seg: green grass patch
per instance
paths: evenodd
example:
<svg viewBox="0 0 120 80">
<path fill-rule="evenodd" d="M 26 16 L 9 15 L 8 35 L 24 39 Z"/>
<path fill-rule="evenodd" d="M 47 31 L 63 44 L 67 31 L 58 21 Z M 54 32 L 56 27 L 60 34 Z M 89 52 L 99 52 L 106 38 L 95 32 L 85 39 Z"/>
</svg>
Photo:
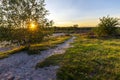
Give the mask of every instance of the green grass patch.
<svg viewBox="0 0 120 80">
<path fill-rule="evenodd" d="M 15 48 L 11 50 L 5 52 L 1 52 L 0 55 L 0 59 L 6 58 L 10 55 L 23 50 L 26 48 L 23 46 L 22 46 L 18 48 Z"/>
<path fill-rule="evenodd" d="M 37 64 L 37 67 L 43 68 L 41 67 L 47 67 L 51 65 L 59 65 L 60 67 L 60 69 L 58 69 L 57 76 L 57 80 L 120 80 L 120 44 L 120 39 L 108 39 L 110 40 L 92 39 L 84 38 L 80 36 L 77 35 L 77 37 L 74 43 L 73 44 L 74 47 L 67 49 L 66 53 L 64 54 L 54 55 L 49 57 L 45 60 L 42 62 Z"/>
<path fill-rule="evenodd" d="M 51 65 L 55 66 L 58 65 L 59 65 L 59 64 L 63 58 L 64 56 L 64 54 L 55 54 L 57 55 L 53 55 L 47 58 L 43 61 L 37 64 L 36 67 L 37 68 L 49 67 Z"/>
<path fill-rule="evenodd" d="M 61 62 L 62 64 L 60 69 L 58 70 L 57 77 L 58 80 L 120 80 L 120 44 L 120 39 L 111 39 L 107 40 L 93 39 L 89 39 L 81 37 L 78 37 L 73 45 L 74 45 L 74 47 L 67 50 L 65 54 L 66 54 Z"/>
<path fill-rule="evenodd" d="M 28 52 L 30 54 L 36 54 L 40 52 L 41 50 L 45 50 L 56 46 L 58 44 L 62 43 L 71 37 L 69 36 L 61 36 L 63 37 L 58 37 L 54 38 L 56 37 L 48 39 L 44 41 L 39 44 L 32 44 L 29 49 Z M 15 48 L 11 50 L 9 50 L 5 52 L 1 52 L 0 55 L 0 59 L 6 58 L 10 56 L 10 55 L 24 50 L 27 48 L 24 46 L 20 46 L 22 47 Z"/>
<path fill-rule="evenodd" d="M 40 44 L 35 44 L 31 45 L 28 51 L 29 54 L 36 54 L 40 52 L 38 51 L 46 50 L 47 49 L 56 47 L 57 45 L 62 43 L 69 39 L 71 37 L 69 36 L 60 36 L 62 37 L 58 37 L 50 38 L 49 40 L 41 42 Z"/>
</svg>

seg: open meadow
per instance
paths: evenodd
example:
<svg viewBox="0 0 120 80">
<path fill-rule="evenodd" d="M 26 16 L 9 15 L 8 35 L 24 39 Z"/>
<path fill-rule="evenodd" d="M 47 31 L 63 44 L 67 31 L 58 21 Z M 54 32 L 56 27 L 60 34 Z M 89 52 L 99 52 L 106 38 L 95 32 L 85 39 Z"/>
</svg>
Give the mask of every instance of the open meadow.
<svg viewBox="0 0 120 80">
<path fill-rule="evenodd" d="M 60 66 L 60 70 L 59 68 L 57 74 L 57 79 L 60 80 L 119 80 L 120 78 L 120 45 L 119 41 L 120 39 L 92 39 L 86 38 L 83 36 L 77 35 L 77 36 L 74 43 L 70 44 L 73 46 L 66 51 L 65 54 L 60 54 L 52 56 L 46 59 L 46 61 L 40 63 L 36 66 L 43 67 L 53 65 L 58 65 Z"/>
</svg>

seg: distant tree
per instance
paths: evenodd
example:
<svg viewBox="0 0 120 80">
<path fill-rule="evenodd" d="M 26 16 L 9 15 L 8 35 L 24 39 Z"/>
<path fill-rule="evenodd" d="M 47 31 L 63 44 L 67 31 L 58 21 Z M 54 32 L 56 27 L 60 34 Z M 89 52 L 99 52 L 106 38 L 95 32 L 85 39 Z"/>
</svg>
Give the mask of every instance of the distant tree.
<svg viewBox="0 0 120 80">
<path fill-rule="evenodd" d="M 77 24 L 73 25 L 74 30 L 73 28 L 74 31 L 72 32 L 76 32 L 78 29 L 79 25 Z"/>
<path fill-rule="evenodd" d="M 80 27 L 78 26 L 80 25 L 77 24 L 73 25 L 73 27 Z"/>
<path fill-rule="evenodd" d="M 1 0 L 0 3 L 1 8 L 0 9 L 0 14 L 1 14 L 0 18 L 1 18 L 0 20 L 2 24 L 0 25 L 3 27 L 8 30 L 4 30 L 1 32 L 3 32 L 1 36 L 1 38 L 3 38 L 7 40 L 18 40 L 19 42 L 22 41 L 26 41 L 26 43 L 34 43 L 39 42 L 45 37 L 43 36 L 47 36 L 46 32 L 51 32 L 47 29 L 52 25 L 46 25 L 52 23 L 46 18 L 46 15 L 50 14 L 47 12 L 49 11 L 45 9 L 45 1 L 43 0 Z M 30 30 L 31 23 L 35 23 L 33 24 L 37 27 L 36 28 L 33 32 L 33 30 Z M 8 35 L 10 37 L 5 37 L 4 35 Z M 3 29 L 2 27 L 1 30 Z"/>
<path fill-rule="evenodd" d="M 117 34 L 117 27 L 119 24 L 119 19 L 117 18 L 115 18 L 107 16 L 107 17 L 100 18 L 100 23 L 99 23 L 97 28 L 94 30 L 97 35 L 100 36 L 112 36 Z"/>
</svg>

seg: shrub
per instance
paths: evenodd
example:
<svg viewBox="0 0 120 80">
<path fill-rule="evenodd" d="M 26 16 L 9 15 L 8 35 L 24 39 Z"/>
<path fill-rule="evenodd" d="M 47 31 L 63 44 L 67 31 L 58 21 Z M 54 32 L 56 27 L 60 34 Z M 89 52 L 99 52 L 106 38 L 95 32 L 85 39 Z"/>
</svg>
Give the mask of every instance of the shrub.
<svg viewBox="0 0 120 80">
<path fill-rule="evenodd" d="M 100 37 L 101 36 L 115 36 L 118 32 L 117 31 L 117 27 L 119 24 L 119 19 L 117 18 L 115 18 L 107 16 L 108 17 L 104 17 L 100 19 L 100 23 L 99 23 L 97 28 L 95 29 L 94 30 L 95 34 Z"/>
</svg>

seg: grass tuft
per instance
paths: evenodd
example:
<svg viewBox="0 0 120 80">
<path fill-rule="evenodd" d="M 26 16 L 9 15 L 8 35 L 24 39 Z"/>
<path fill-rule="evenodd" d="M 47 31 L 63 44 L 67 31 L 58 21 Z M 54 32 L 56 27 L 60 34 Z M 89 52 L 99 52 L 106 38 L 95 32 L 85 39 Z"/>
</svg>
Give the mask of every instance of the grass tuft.
<svg viewBox="0 0 120 80">
<path fill-rule="evenodd" d="M 64 54 L 55 54 L 57 55 L 53 55 L 47 58 L 43 61 L 37 64 L 36 67 L 37 68 L 49 67 L 51 65 L 55 66 L 58 65 L 59 65 L 59 64 L 63 58 L 64 56 Z"/>
</svg>

